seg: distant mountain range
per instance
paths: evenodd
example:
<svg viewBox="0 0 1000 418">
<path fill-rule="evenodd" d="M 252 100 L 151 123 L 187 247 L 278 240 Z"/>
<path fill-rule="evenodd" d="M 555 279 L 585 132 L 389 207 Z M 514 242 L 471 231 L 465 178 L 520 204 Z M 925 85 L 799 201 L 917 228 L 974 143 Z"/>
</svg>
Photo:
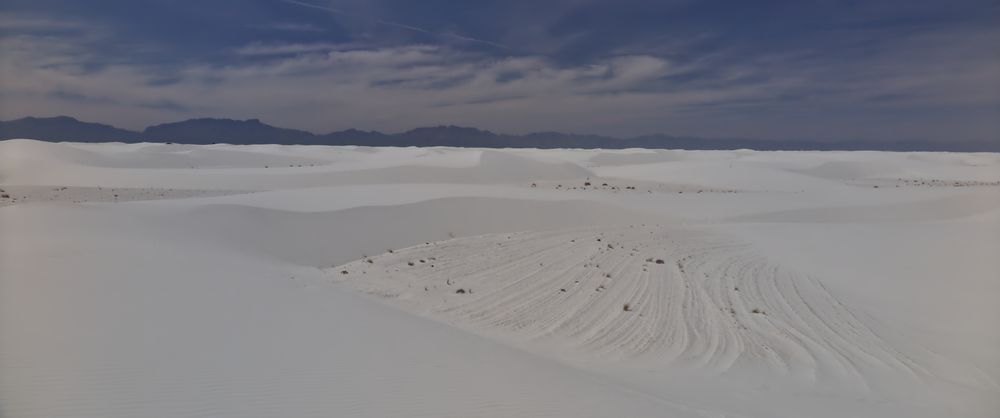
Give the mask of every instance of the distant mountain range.
<svg viewBox="0 0 1000 418">
<path fill-rule="evenodd" d="M 151 126 L 140 132 L 127 130 L 104 124 L 83 122 L 67 116 L 44 118 L 28 117 L 10 121 L 0 121 L 0 139 L 24 138 L 49 141 L 100 142 L 168 142 L 194 144 L 226 143 L 237 144 L 357 145 L 362 146 L 431 146 L 505 148 L 587 148 L 621 149 L 628 148 L 710 150 L 743 149 L 768 150 L 857 150 L 1000 152 L 1000 140 L 992 142 L 864 141 L 859 140 L 826 142 L 786 140 L 741 139 L 719 139 L 672 136 L 661 134 L 624 138 L 551 132 L 544 132 L 521 135 L 500 134 L 473 128 L 453 126 L 423 127 L 396 134 L 387 134 L 375 131 L 346 130 L 324 134 L 317 134 L 300 130 L 280 128 L 265 124 L 256 119 L 242 120 L 202 118 Z"/>
</svg>

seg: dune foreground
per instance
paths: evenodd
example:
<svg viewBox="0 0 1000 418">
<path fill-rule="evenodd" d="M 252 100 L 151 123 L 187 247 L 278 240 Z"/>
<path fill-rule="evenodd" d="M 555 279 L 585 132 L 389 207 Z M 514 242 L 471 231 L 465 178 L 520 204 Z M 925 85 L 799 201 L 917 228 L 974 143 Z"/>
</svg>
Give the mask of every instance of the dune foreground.
<svg viewBox="0 0 1000 418">
<path fill-rule="evenodd" d="M 949 153 L 567 150 L 51 143 L 20 139 L 0 141 L 0 416 L 5 417 L 804 417 L 996 417 L 1000 403 L 1000 153 Z"/>
</svg>

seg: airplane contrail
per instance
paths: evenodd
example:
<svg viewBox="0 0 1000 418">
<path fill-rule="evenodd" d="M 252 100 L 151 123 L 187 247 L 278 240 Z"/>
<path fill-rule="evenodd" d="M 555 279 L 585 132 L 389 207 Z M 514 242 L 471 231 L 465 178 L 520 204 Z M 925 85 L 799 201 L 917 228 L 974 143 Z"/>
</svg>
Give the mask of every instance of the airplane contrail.
<svg viewBox="0 0 1000 418">
<path fill-rule="evenodd" d="M 378 19 L 373 19 L 347 12 L 341 9 L 313 4 L 296 0 L 280 0 L 287 3 L 351 17 L 363 19 L 379 24 L 431 35 L 443 37 L 447 37 L 463 41 L 478 43 L 509 50 L 512 48 L 496 42 L 474 38 L 449 32 L 438 32 L 406 24 Z"/>
</svg>

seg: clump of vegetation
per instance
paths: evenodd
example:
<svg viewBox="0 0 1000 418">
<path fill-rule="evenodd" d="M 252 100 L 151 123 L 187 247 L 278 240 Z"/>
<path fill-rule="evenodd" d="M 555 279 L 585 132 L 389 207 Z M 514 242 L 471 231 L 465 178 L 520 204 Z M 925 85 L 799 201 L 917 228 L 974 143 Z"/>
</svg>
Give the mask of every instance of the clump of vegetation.
<svg viewBox="0 0 1000 418">
<path fill-rule="evenodd" d="M 348 271 L 347 270 L 343 270 L 340 272 L 343 276 L 344 275 L 348 274 Z"/>
<path fill-rule="evenodd" d="M 663 259 L 656 259 L 655 262 L 657 264 L 663 264 L 665 263 Z"/>
<path fill-rule="evenodd" d="M 408 266 L 414 266 L 414 263 L 412 261 L 408 261 L 410 262 L 407 262 Z"/>
<path fill-rule="evenodd" d="M 456 294 L 465 294 L 467 293 L 465 289 L 464 288 L 460 288 L 455 291 Z"/>
</svg>

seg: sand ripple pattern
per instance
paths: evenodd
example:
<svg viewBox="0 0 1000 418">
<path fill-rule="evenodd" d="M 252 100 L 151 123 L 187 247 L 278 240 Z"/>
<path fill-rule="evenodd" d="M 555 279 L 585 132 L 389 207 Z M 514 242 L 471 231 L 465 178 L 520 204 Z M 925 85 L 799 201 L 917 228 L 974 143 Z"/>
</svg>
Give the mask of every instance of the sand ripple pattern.
<svg viewBox="0 0 1000 418">
<path fill-rule="evenodd" d="M 598 361 L 641 361 L 690 365 L 724 371 L 741 364 L 758 365 L 813 379 L 826 375 L 863 381 L 866 368 L 891 369 L 910 376 L 927 373 L 915 361 L 894 349 L 824 287 L 818 279 L 787 269 L 755 253 L 751 246 L 698 229 L 647 225 L 481 235 L 421 245 L 366 258 L 332 269 L 330 277 L 406 309 L 474 331 L 523 343 L 555 348 L 564 353 Z"/>
</svg>

